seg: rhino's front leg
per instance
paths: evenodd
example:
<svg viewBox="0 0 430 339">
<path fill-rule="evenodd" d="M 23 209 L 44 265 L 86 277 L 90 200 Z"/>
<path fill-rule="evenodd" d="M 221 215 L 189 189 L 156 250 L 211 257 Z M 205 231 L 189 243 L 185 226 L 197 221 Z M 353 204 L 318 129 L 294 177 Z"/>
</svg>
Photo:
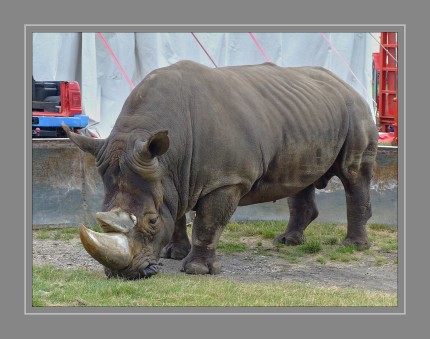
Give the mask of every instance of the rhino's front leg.
<svg viewBox="0 0 430 339">
<path fill-rule="evenodd" d="M 216 257 L 216 246 L 222 231 L 228 222 L 231 216 L 234 212 L 240 199 L 240 187 L 236 186 L 229 186 L 215 190 L 198 201 L 196 212 L 196 216 L 193 223 L 192 240 L 192 245 L 190 253 L 182 260 L 182 270 L 189 274 L 220 274 L 221 266 Z"/>
<path fill-rule="evenodd" d="M 191 246 L 187 233 L 186 228 L 186 217 L 185 215 L 176 222 L 174 232 L 170 241 L 162 250 L 160 256 L 164 258 L 169 258 L 173 259 L 180 260 L 186 257 L 190 250 Z"/>
</svg>

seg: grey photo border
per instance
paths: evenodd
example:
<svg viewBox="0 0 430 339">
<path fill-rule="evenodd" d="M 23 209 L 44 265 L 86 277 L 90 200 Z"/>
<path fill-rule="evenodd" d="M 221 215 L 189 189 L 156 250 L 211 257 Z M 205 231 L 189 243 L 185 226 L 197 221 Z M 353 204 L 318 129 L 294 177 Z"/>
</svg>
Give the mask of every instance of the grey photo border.
<svg viewBox="0 0 430 339">
<path fill-rule="evenodd" d="M 427 61 L 429 53 L 428 38 L 429 25 L 427 4 L 423 2 L 401 2 L 388 0 L 372 1 L 367 0 L 348 2 L 337 0 L 288 2 L 279 0 L 219 0 L 215 1 L 193 0 L 144 2 L 132 0 L 114 1 L 77 1 L 60 3 L 54 0 L 40 0 L 32 2 L 18 0 L 7 4 L 0 13 L 0 33 L 2 45 L 0 96 L 2 100 L 2 131 L 0 135 L 2 155 L 2 173 L 0 177 L 2 200 L 0 205 L 2 234 L 0 238 L 1 283 L 0 296 L 0 326 L 2 335 L 8 338 L 125 338 L 130 336 L 146 338 L 263 338 L 267 337 L 312 338 L 399 338 L 418 337 L 427 330 L 429 309 L 428 292 L 429 277 L 427 248 L 430 230 L 428 226 L 428 168 L 426 160 L 428 152 L 427 136 L 429 123 L 427 95 L 428 81 Z M 404 208 L 405 238 L 408 248 L 405 259 L 408 269 L 404 273 L 407 280 L 405 314 L 314 314 L 256 314 L 214 315 L 203 313 L 199 315 L 189 314 L 25 314 L 26 306 L 24 294 L 26 288 L 24 248 L 26 241 L 21 221 L 27 223 L 23 216 L 24 188 L 27 173 L 24 167 L 24 140 L 22 131 L 25 117 L 21 112 L 25 79 L 24 70 L 25 24 L 67 24 L 90 24 L 105 25 L 131 23 L 156 25 L 161 23 L 194 24 L 293 24 L 358 24 L 386 26 L 401 24 L 407 27 L 408 42 L 407 49 L 407 73 L 403 74 L 403 80 L 406 85 L 403 93 L 407 100 L 407 109 L 403 113 L 404 131 L 401 135 L 408 140 L 398 152 L 404 160 L 407 170 L 399 169 L 400 178 L 404 179 L 403 191 L 405 200 L 400 208 Z"/>
<path fill-rule="evenodd" d="M 406 56 L 406 25 L 400 25 L 236 25 L 93 25 L 38 25 L 25 25 L 25 63 L 24 67 L 25 75 L 25 117 L 31 115 L 29 108 L 31 100 L 30 77 L 32 66 L 32 42 L 31 35 L 35 32 L 178 32 L 325 32 L 369 32 L 398 31 L 399 55 L 399 101 L 404 104 L 399 106 L 399 175 L 398 198 L 398 225 L 399 243 L 398 266 L 398 306 L 392 307 L 300 307 L 281 308 L 277 307 L 246 307 L 147 307 L 32 307 L 31 302 L 31 251 L 29 251 L 32 237 L 31 232 L 31 179 L 31 138 L 27 138 L 30 134 L 30 128 L 29 119 L 25 118 L 26 123 L 24 136 L 25 144 L 25 221 L 25 281 L 26 285 L 24 293 L 25 299 L 25 315 L 49 314 L 53 315 L 66 314 L 185 314 L 193 315 L 210 314 L 264 315 L 277 314 L 287 315 L 292 314 L 299 315 L 319 314 L 348 315 L 373 314 L 395 314 L 404 315 L 406 311 L 406 302 L 405 298 L 406 284 L 405 274 L 406 248 L 404 186 L 406 173 L 404 157 L 405 141 L 405 126 L 404 113 L 406 109 L 406 102 L 404 93 Z"/>
</svg>

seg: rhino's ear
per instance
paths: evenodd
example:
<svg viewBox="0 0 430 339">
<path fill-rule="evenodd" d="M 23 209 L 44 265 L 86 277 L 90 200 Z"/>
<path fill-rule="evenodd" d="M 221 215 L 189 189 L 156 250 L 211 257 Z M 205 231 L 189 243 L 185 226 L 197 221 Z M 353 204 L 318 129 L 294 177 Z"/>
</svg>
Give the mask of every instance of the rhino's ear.
<svg viewBox="0 0 430 339">
<path fill-rule="evenodd" d="M 147 141 L 143 142 L 138 140 L 135 145 L 135 153 L 139 155 L 143 159 L 151 159 L 164 154 L 168 150 L 170 143 L 167 130 L 160 130 L 151 134 Z"/>
<path fill-rule="evenodd" d="M 62 122 L 62 126 L 66 133 L 68 138 L 79 147 L 82 151 L 87 152 L 91 154 L 96 157 L 98 153 L 104 142 L 104 140 L 102 139 L 96 139 L 88 137 L 71 132 L 70 128 Z"/>
</svg>

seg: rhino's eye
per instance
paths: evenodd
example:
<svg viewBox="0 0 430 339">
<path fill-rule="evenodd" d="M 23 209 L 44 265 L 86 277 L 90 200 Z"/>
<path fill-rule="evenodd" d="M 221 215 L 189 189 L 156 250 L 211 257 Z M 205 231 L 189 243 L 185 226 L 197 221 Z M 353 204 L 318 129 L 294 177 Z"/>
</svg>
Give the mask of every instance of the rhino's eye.
<svg viewBox="0 0 430 339">
<path fill-rule="evenodd" d="M 149 223 L 152 225 L 156 224 L 158 220 L 158 215 L 153 217 L 152 216 L 149 220 Z"/>
</svg>

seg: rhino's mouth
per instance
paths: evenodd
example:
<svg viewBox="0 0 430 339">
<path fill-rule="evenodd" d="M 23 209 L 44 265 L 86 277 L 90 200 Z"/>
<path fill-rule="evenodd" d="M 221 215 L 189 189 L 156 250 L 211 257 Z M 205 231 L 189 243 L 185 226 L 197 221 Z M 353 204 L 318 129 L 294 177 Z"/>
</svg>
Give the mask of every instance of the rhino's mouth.
<svg viewBox="0 0 430 339">
<path fill-rule="evenodd" d="M 133 264 L 133 260 L 128 239 L 126 235 L 122 233 L 101 233 L 95 232 L 87 228 L 83 225 L 80 225 L 79 229 L 81 241 L 85 249 L 91 256 L 105 267 L 105 272 L 108 277 L 122 277 L 130 280 L 137 279 L 148 278 L 157 273 L 158 273 L 160 264 L 154 261 L 143 261 L 137 266 Z"/>
<path fill-rule="evenodd" d="M 143 268 L 141 268 L 137 270 L 132 270 L 126 269 L 119 271 L 114 271 L 107 267 L 105 267 L 105 273 L 108 278 L 116 278 L 114 277 L 124 278 L 129 280 L 146 279 L 158 273 L 162 264 L 156 263 L 150 263 L 149 265 Z"/>
</svg>

